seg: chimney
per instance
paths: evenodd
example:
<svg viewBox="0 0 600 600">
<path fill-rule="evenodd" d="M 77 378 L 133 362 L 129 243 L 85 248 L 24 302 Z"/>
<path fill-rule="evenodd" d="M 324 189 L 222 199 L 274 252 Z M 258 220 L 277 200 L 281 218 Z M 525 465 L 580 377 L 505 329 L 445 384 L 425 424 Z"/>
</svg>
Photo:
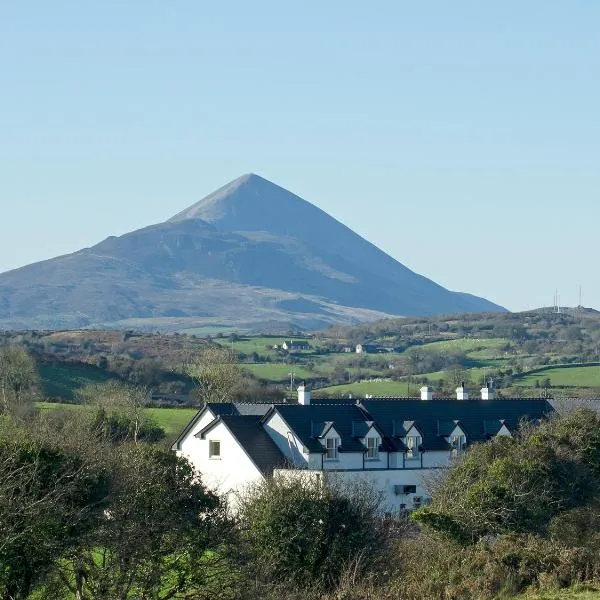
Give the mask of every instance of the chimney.
<svg viewBox="0 0 600 600">
<path fill-rule="evenodd" d="M 491 386 L 489 384 L 485 387 L 481 387 L 481 399 L 484 400 L 490 400 L 494 399 L 494 392 Z"/>
<path fill-rule="evenodd" d="M 297 388 L 298 396 L 298 403 L 302 405 L 310 405 L 311 395 L 311 389 L 304 384 L 302 384 Z"/>
<path fill-rule="evenodd" d="M 433 398 L 433 389 L 427 386 L 424 386 L 420 388 L 421 400 L 432 400 Z"/>
<path fill-rule="evenodd" d="M 468 400 L 468 393 L 463 382 L 462 381 L 460 386 L 456 388 L 456 394 L 457 400 Z"/>
</svg>

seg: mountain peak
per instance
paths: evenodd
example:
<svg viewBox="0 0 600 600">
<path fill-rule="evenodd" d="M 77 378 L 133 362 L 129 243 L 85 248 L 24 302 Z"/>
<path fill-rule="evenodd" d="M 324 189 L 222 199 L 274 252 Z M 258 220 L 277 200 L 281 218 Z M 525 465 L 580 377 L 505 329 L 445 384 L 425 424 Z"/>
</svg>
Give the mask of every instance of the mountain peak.
<svg viewBox="0 0 600 600">
<path fill-rule="evenodd" d="M 232 205 L 242 198 L 246 201 L 252 198 L 262 198 L 283 192 L 292 195 L 281 187 L 254 173 L 247 173 L 231 181 L 189 207 L 170 218 L 167 222 L 177 222 L 189 219 L 201 219 L 210 222 L 216 222 L 232 209 Z"/>
<path fill-rule="evenodd" d="M 305 329 L 389 316 L 503 310 L 486 300 L 448 290 L 407 268 L 316 206 L 285 189 L 251 172 L 235 179 L 166 222 L 110 239 L 90 248 L 0 275 L 0 328 L 73 328 L 103 324 L 125 328 L 141 326 L 194 329 L 198 324 L 262 328 L 264 323 L 288 323 Z M 78 282 L 74 294 L 73 281 Z"/>
</svg>

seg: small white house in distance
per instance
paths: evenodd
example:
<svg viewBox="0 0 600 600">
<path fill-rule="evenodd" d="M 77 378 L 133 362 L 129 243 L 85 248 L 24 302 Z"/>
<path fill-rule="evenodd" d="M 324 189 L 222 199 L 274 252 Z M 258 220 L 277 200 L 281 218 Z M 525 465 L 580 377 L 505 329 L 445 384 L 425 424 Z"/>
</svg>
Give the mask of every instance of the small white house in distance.
<svg viewBox="0 0 600 600">
<path fill-rule="evenodd" d="M 310 346 L 307 342 L 303 341 L 297 341 L 291 340 L 289 341 L 284 341 L 281 347 L 283 350 L 292 351 L 300 351 L 309 350 Z"/>
<path fill-rule="evenodd" d="M 434 399 L 430 387 L 421 388 L 421 398 L 368 398 L 360 400 L 312 400 L 310 390 L 300 385 L 297 401 L 278 404 L 208 404 L 203 407 L 174 443 L 173 449 L 189 459 L 208 485 L 223 493 L 231 493 L 254 481 L 271 476 L 315 476 L 325 482 L 329 476 L 350 484 L 360 479 L 368 480 L 384 497 L 384 509 L 388 512 L 413 508 L 428 500 L 424 480 L 432 470 L 447 466 L 471 444 L 485 441 L 497 435 L 510 436 L 522 420 L 537 422 L 554 411 L 546 399 L 494 399 L 492 390 L 484 387 L 479 398 L 470 399 L 464 386 L 458 387 L 456 399 Z"/>
</svg>

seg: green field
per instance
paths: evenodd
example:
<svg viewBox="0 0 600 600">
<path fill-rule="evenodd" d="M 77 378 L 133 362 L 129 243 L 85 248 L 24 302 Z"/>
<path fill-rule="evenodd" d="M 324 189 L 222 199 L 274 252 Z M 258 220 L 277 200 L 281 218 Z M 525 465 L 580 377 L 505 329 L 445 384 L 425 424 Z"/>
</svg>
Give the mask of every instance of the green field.
<svg viewBox="0 0 600 600">
<path fill-rule="evenodd" d="M 167 437 L 174 437 L 178 435 L 197 412 L 199 411 L 194 408 L 147 408 L 146 411 L 165 431 Z"/>
<path fill-rule="evenodd" d="M 430 342 L 419 347 L 425 350 L 434 350 L 440 352 L 445 351 L 461 351 L 475 358 L 482 359 L 497 358 L 502 356 L 503 352 L 501 348 L 511 343 L 507 338 L 491 338 L 487 339 L 467 338 L 460 338 L 462 339 L 447 340 L 435 342 Z"/>
<path fill-rule="evenodd" d="M 197 412 L 196 408 L 148 408 L 144 411 L 155 420 L 165 431 L 167 438 L 172 438 L 179 434 L 179 433 Z M 56 410 L 60 409 L 75 410 L 81 410 L 85 408 L 81 405 L 42 402 L 36 404 L 42 410 Z"/>
<path fill-rule="evenodd" d="M 295 364 L 294 365 L 277 363 L 256 363 L 252 364 L 242 364 L 242 367 L 258 378 L 270 381 L 275 381 L 280 382 L 285 381 L 289 381 L 290 377 L 289 373 L 294 372 L 295 379 L 310 379 L 315 375 L 305 367 Z"/>
<path fill-rule="evenodd" d="M 85 385 L 95 383 L 102 383 L 115 378 L 101 369 L 92 365 L 77 363 L 40 363 L 39 370 L 42 386 L 42 390 L 45 397 L 69 400 L 73 399 L 77 390 Z"/>
<path fill-rule="evenodd" d="M 536 385 L 536 381 L 541 381 L 549 377 L 552 387 L 600 387 L 600 366 L 579 366 L 577 367 L 560 367 L 529 372 L 516 380 L 519 385 L 530 386 Z"/>
<path fill-rule="evenodd" d="M 360 382 L 322 388 L 315 390 L 314 394 L 317 398 L 320 393 L 326 393 L 332 396 L 348 396 L 349 393 L 354 397 L 365 397 L 366 394 L 377 396 L 406 397 L 409 393 L 413 396 L 418 396 L 420 385 L 413 383 L 408 384 L 406 381 L 375 381 L 373 382 Z"/>
</svg>

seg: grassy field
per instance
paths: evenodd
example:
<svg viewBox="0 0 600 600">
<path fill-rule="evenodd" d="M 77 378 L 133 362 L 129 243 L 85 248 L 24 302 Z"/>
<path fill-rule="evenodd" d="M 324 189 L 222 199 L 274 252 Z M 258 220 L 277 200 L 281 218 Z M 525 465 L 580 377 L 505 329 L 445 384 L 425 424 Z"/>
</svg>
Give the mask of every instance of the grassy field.
<svg viewBox="0 0 600 600">
<path fill-rule="evenodd" d="M 420 347 L 426 350 L 434 350 L 439 352 L 446 351 L 462 351 L 469 355 L 479 359 L 496 358 L 503 355 L 501 348 L 511 343 L 508 339 L 504 338 L 476 339 L 478 338 L 464 338 L 427 343 Z"/>
<path fill-rule="evenodd" d="M 372 382 L 360 382 L 323 388 L 313 391 L 316 398 L 321 393 L 326 393 L 332 396 L 346 396 L 350 394 L 355 397 L 363 397 L 367 394 L 378 396 L 392 396 L 405 397 L 409 392 L 409 384 L 405 381 L 376 381 Z M 418 396 L 420 385 L 410 383 L 410 395 Z"/>
<path fill-rule="evenodd" d="M 167 438 L 175 438 L 179 433 L 197 412 L 196 408 L 148 408 L 144 411 L 155 420 L 165 431 Z M 36 405 L 43 410 L 56 410 L 60 409 L 75 410 L 82 410 L 84 407 L 80 405 L 41 402 Z"/>
<path fill-rule="evenodd" d="M 289 373 L 293 371 L 295 375 L 295 379 L 310 379 L 315 374 L 303 366 L 297 364 L 293 365 L 277 363 L 257 363 L 255 364 L 243 364 L 242 367 L 257 377 L 269 381 L 277 381 L 275 382 L 289 381 L 290 378 Z"/>
<path fill-rule="evenodd" d="M 519 385 L 530 386 L 536 385 L 536 382 L 549 378 L 552 386 L 559 387 L 600 387 L 600 366 L 581 366 L 579 367 L 563 367 L 534 371 L 529 372 L 516 380 Z"/>
<path fill-rule="evenodd" d="M 103 383 L 113 378 L 106 372 L 92 365 L 73 363 L 40 363 L 39 370 L 42 386 L 42 390 L 45 396 L 51 398 L 59 398 L 67 400 L 72 400 L 77 390 L 85 385 L 93 383 Z"/>
<path fill-rule="evenodd" d="M 167 437 L 176 437 L 181 431 L 198 411 L 194 408 L 147 408 L 146 411 L 165 431 Z"/>
</svg>

